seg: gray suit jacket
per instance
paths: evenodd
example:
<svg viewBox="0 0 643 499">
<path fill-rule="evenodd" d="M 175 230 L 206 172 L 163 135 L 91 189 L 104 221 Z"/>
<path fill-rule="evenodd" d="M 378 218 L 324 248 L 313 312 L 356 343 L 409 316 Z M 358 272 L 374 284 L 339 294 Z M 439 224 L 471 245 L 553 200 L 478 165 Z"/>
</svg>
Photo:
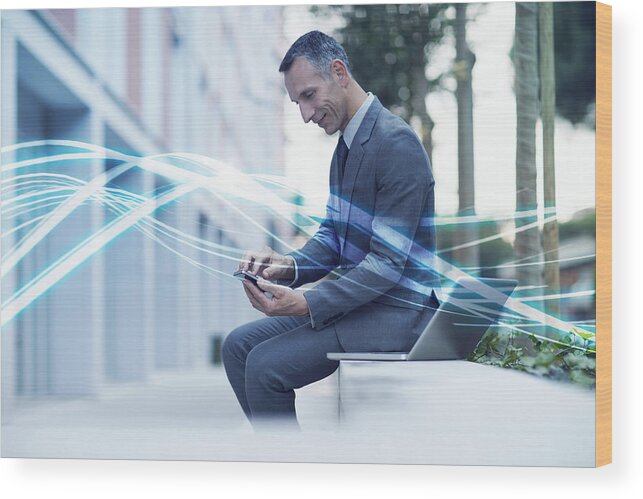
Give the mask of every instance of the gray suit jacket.
<svg viewBox="0 0 643 499">
<path fill-rule="evenodd" d="M 339 181 L 336 152 L 333 156 L 330 174 L 330 196 L 325 219 L 316 234 L 299 250 L 291 253 L 296 262 L 298 276 L 292 287 L 318 280 L 337 268 L 340 278 L 325 280 L 304 294 L 310 310 L 313 327 L 317 330 L 333 325 L 340 341 L 347 351 L 358 349 L 379 350 L 396 350 L 413 343 L 426 306 L 436 307 L 437 301 L 431 289 L 438 283 L 430 261 L 417 256 L 435 252 L 434 205 L 434 181 L 426 152 L 413 130 L 401 119 L 384 108 L 376 97 L 369 108 L 353 140 L 346 163 L 343 179 Z"/>
</svg>

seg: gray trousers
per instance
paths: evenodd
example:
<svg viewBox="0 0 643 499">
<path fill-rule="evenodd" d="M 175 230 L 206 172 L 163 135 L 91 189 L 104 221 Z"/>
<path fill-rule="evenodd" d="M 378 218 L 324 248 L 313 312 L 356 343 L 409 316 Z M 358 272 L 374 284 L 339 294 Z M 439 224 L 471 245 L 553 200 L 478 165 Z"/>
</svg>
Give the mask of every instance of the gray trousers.
<svg viewBox="0 0 643 499">
<path fill-rule="evenodd" d="M 228 379 L 245 414 L 256 428 L 265 422 L 275 422 L 297 427 L 294 390 L 329 376 L 338 368 L 340 362 L 328 360 L 325 355 L 329 352 L 344 352 L 333 326 L 318 331 L 311 329 L 309 317 L 272 317 L 258 320 L 241 326 L 234 330 L 226 337 L 222 349 L 223 362 Z"/>
</svg>

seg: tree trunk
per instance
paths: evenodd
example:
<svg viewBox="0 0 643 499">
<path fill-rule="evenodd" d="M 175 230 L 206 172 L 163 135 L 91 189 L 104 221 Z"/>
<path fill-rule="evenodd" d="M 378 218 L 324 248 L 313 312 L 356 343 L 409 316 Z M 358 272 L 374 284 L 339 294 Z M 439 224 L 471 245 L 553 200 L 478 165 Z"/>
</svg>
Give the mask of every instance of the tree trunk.
<svg viewBox="0 0 643 499">
<path fill-rule="evenodd" d="M 558 223 L 556 219 L 554 132 L 555 106 L 554 36 L 553 31 L 553 4 L 549 2 L 539 4 L 540 71 L 541 91 L 541 115 L 543 126 L 543 154 L 544 170 L 543 174 L 544 192 L 544 204 L 546 211 L 546 218 L 551 217 L 551 221 L 545 223 L 543 231 L 543 247 L 545 258 L 545 268 L 544 272 L 547 294 L 558 294 L 560 290 L 560 282 L 558 258 L 559 239 L 558 234 Z M 546 300 L 546 310 L 549 315 L 559 316 L 559 300 Z"/>
<path fill-rule="evenodd" d="M 419 117 L 421 124 L 421 140 L 426 151 L 430 159 L 432 159 L 432 131 L 434 126 L 434 122 L 430 116 L 426 107 L 426 98 L 429 91 L 429 86 L 426 78 L 424 65 L 418 65 L 413 67 L 411 74 L 411 79 L 410 83 L 412 115 Z"/>
<path fill-rule="evenodd" d="M 456 52 L 456 59 L 454 63 L 453 73 L 457 82 L 456 96 L 458 112 L 458 172 L 459 216 L 470 216 L 475 215 L 475 194 L 473 117 L 472 74 L 475 58 L 466 41 L 467 5 L 459 3 L 455 5 L 456 11 L 455 30 Z M 455 250 L 454 259 L 459 266 L 470 267 L 477 267 L 479 263 L 479 247 L 475 245 Z M 454 236 L 456 246 L 478 240 L 478 225 L 474 222 L 459 224 Z"/>
<path fill-rule="evenodd" d="M 516 226 L 517 230 L 514 247 L 515 257 L 520 264 L 540 262 L 541 246 L 536 210 L 537 206 L 537 177 L 535 155 L 535 128 L 538 115 L 538 89 L 539 85 L 537 71 L 538 66 L 537 53 L 537 3 L 517 2 L 515 6 L 515 37 L 514 54 L 517 127 L 516 168 L 516 207 L 517 213 Z M 520 286 L 537 286 L 541 284 L 541 264 L 517 266 L 516 273 Z M 520 231 L 521 226 L 533 224 L 531 228 Z M 529 217 L 521 216 L 525 212 L 533 212 Z"/>
</svg>

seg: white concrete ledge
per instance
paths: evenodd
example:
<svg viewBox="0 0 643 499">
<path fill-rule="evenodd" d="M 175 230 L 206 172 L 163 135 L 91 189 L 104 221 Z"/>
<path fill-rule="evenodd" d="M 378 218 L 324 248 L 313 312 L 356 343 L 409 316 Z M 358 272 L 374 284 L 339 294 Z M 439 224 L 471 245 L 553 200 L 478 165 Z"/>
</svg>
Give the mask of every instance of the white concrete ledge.
<svg viewBox="0 0 643 499">
<path fill-rule="evenodd" d="M 485 464 L 529 466 L 595 466 L 595 391 L 541 378 L 520 372 L 463 361 L 394 362 L 341 361 L 339 377 L 339 411 L 342 429 L 365 431 L 394 445 L 397 436 L 401 446 L 410 446 L 405 454 L 414 456 L 412 461 L 441 464 Z M 392 454 L 399 454 L 401 449 L 392 450 Z"/>
</svg>

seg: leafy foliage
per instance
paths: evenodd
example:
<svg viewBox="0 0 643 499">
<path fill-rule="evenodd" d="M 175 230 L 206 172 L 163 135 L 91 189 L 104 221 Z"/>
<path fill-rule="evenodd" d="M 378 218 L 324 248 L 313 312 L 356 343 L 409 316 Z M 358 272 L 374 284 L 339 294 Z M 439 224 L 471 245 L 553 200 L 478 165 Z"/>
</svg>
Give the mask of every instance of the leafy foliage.
<svg viewBox="0 0 643 499">
<path fill-rule="evenodd" d="M 568 240 L 581 236 L 595 237 L 596 233 L 596 214 L 594 209 L 585 213 L 575 215 L 571 220 L 563 223 L 559 223 L 559 237 L 561 241 Z"/>
<path fill-rule="evenodd" d="M 585 122 L 595 129 L 592 109 L 596 94 L 596 61 L 595 4 L 591 2 L 554 2 L 554 35 L 555 57 L 556 93 L 556 106 L 558 114 L 574 124 Z"/>
<path fill-rule="evenodd" d="M 513 248 L 510 243 L 501 238 L 497 238 L 484 242 L 479 245 L 479 254 L 480 266 L 484 268 L 480 273 L 480 277 L 497 277 L 497 269 L 491 268 L 513 259 Z M 437 235 L 436 235 L 438 250 L 443 250 L 454 246 L 456 240 L 455 233 L 458 229 L 458 226 L 450 225 L 442 225 L 437 227 Z M 489 221 L 477 223 L 478 238 L 485 239 L 496 235 L 500 232 L 501 228 L 496 222 Z M 440 255 L 452 263 L 456 263 L 451 252 L 446 252 Z"/>
<path fill-rule="evenodd" d="M 588 387 L 594 387 L 596 383 L 596 371 L 595 336 L 575 329 L 565 336 L 558 342 L 540 339 L 534 336 L 520 335 L 522 341 L 518 341 L 518 337 L 514 331 L 508 328 L 488 330 L 468 360 L 480 363 L 514 369 L 540 376 L 573 383 Z"/>
</svg>

